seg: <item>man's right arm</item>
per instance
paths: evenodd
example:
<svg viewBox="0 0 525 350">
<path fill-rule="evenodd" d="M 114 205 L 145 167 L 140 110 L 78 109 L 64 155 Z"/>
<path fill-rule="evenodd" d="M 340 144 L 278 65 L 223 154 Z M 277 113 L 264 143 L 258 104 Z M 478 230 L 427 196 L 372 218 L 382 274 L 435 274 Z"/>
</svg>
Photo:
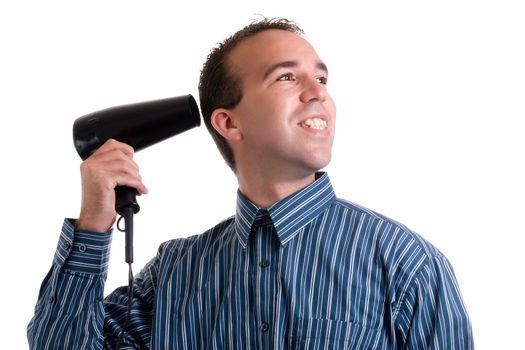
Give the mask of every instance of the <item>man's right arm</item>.
<svg viewBox="0 0 525 350">
<path fill-rule="evenodd" d="M 105 315 L 103 303 L 103 293 L 107 272 L 111 235 L 86 232 L 74 232 L 74 221 L 65 219 L 51 268 L 41 286 L 34 315 L 28 326 L 27 332 L 30 349 L 64 349 L 73 344 L 86 349 L 102 349 L 104 340 L 103 329 Z M 74 342 L 82 340 L 80 344 Z"/>
<path fill-rule="evenodd" d="M 102 349 L 106 346 L 115 346 L 125 321 L 128 296 L 127 286 L 117 289 L 104 299 L 103 294 L 107 273 L 111 240 L 111 235 L 85 231 L 75 231 L 73 220 L 66 219 L 64 223 L 51 269 L 42 283 L 34 315 L 28 326 L 27 332 L 30 349 Z M 132 310 L 133 315 L 128 326 L 122 343 L 135 348 L 147 347 L 151 336 L 151 317 L 158 264 L 161 253 L 159 249 L 159 255 L 146 265 L 142 271 L 135 277 Z"/>
<path fill-rule="evenodd" d="M 104 321 L 108 315 L 104 309 L 103 294 L 106 277 L 111 237 L 110 232 L 116 216 L 115 207 L 115 186 L 128 186 L 136 189 L 139 195 L 148 192 L 140 176 L 138 166 L 133 160 L 133 148 L 123 143 L 110 139 L 81 164 L 82 190 L 82 200 L 79 220 L 66 220 L 64 224 L 51 270 L 46 277 L 41 287 L 34 317 L 28 327 L 28 337 L 32 348 L 58 349 L 64 348 L 63 344 L 72 344 L 71 341 L 85 341 L 72 348 L 101 348 L 104 341 Z M 117 296 L 117 300 L 127 300 L 127 291 L 120 289 L 113 293 L 123 293 L 122 297 Z M 117 307 L 115 316 L 120 319 L 119 313 L 126 309 Z"/>
</svg>

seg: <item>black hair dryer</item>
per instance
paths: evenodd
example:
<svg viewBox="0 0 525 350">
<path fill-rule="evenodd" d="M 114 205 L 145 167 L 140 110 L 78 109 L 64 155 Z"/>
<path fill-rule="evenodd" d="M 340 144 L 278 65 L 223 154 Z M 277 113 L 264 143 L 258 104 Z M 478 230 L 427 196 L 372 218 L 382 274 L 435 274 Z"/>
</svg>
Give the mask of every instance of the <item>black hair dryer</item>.
<svg viewBox="0 0 525 350">
<path fill-rule="evenodd" d="M 73 136 L 75 148 L 83 161 L 87 158 L 106 141 L 111 138 L 128 144 L 138 151 L 159 142 L 200 125 L 200 114 L 196 101 L 191 95 L 175 97 L 113 107 L 95 112 L 76 119 L 73 126 Z M 132 216 L 140 210 L 136 200 L 136 189 L 119 185 L 116 189 L 116 211 L 126 219 L 126 262 L 131 263 L 133 259 L 132 236 Z"/>
</svg>

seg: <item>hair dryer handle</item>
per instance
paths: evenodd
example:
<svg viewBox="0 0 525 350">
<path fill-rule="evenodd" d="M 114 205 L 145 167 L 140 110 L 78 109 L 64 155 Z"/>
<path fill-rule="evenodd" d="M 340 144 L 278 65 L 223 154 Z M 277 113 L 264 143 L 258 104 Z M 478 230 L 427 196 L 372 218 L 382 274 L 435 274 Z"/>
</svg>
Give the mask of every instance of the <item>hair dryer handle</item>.
<svg viewBox="0 0 525 350">
<path fill-rule="evenodd" d="M 125 229 L 123 230 L 125 233 L 125 260 L 128 264 L 133 262 L 133 217 L 140 209 L 140 208 L 136 200 L 136 189 L 128 186 L 117 186 L 115 189 L 116 198 L 115 205 L 116 210 L 125 221 Z"/>
<path fill-rule="evenodd" d="M 136 200 L 136 189 L 131 187 L 125 186 L 117 186 L 115 189 L 116 199 L 115 204 L 115 208 L 118 214 L 122 215 L 123 210 L 128 208 L 132 208 L 134 215 L 141 209 Z"/>
</svg>

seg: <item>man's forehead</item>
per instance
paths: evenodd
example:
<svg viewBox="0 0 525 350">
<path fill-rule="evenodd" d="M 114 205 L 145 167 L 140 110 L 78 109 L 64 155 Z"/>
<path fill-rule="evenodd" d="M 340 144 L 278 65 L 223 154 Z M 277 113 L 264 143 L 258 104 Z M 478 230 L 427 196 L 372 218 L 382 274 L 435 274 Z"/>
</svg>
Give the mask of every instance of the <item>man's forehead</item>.
<svg viewBox="0 0 525 350">
<path fill-rule="evenodd" d="M 313 57 L 315 61 L 314 64 L 321 69 L 327 71 L 326 67 L 317 55 L 314 49 L 308 41 L 299 35 L 285 30 L 275 29 L 268 29 L 244 40 L 237 45 L 228 56 L 228 60 L 232 68 L 238 73 L 246 73 L 253 70 L 263 71 L 263 75 L 267 75 L 267 71 L 275 66 L 286 65 L 298 65 L 305 57 Z"/>
</svg>

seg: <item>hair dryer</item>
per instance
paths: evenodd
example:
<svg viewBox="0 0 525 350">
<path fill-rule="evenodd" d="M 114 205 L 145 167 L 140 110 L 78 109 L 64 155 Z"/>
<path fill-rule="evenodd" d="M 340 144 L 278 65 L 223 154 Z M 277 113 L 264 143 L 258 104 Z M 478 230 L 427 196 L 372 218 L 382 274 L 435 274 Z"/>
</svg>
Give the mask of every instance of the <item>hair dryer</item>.
<svg viewBox="0 0 525 350">
<path fill-rule="evenodd" d="M 75 148 L 83 161 L 87 158 L 106 141 L 111 138 L 128 144 L 138 151 L 159 142 L 200 125 L 200 114 L 197 104 L 191 95 L 175 97 L 113 107 L 95 112 L 76 119 L 73 126 L 73 136 Z M 136 189 L 119 185 L 116 189 L 116 210 L 126 221 L 126 262 L 131 263 L 133 259 L 133 252 L 132 241 L 133 237 L 132 222 L 133 214 L 137 213 L 140 208 L 136 201 Z"/>
<path fill-rule="evenodd" d="M 75 148 L 83 161 L 87 158 L 106 141 L 111 138 L 128 144 L 138 151 L 159 142 L 200 125 L 200 116 L 197 104 L 191 95 L 176 97 L 112 107 L 86 115 L 75 120 L 73 127 L 73 135 Z"/>
</svg>

